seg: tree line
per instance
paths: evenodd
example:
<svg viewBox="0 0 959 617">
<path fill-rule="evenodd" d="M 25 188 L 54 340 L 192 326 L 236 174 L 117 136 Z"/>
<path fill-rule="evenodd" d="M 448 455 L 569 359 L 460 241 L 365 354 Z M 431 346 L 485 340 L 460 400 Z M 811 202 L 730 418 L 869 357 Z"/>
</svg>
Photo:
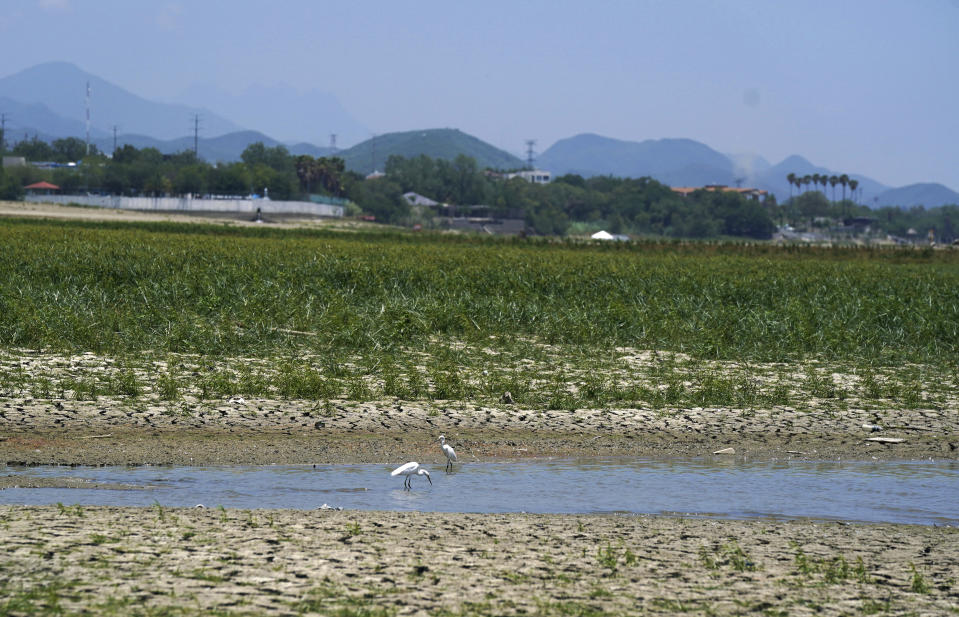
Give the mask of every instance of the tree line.
<svg viewBox="0 0 959 617">
<path fill-rule="evenodd" d="M 85 144 L 75 137 L 48 143 L 38 140 L 21 141 L 13 147 L 12 153 L 32 161 L 46 161 L 57 163 L 81 160 L 77 167 L 44 169 L 29 166 L 9 169 L 8 174 L 18 177 L 21 186 L 40 180 L 47 180 L 59 186 L 64 193 L 85 192 L 132 196 L 199 195 L 208 194 L 246 196 L 251 194 L 266 195 L 278 200 L 305 199 L 313 192 L 339 197 L 345 196 L 347 183 L 357 180 L 346 172 L 342 159 L 292 155 L 284 146 L 268 147 L 259 142 L 246 147 L 239 162 L 223 163 L 210 163 L 196 157 L 195 152 L 188 150 L 173 154 L 164 154 L 152 147 L 139 149 L 129 144 L 118 147 L 110 158 L 92 148 L 87 154 Z"/>
<path fill-rule="evenodd" d="M 16 143 L 12 153 L 34 161 L 64 162 L 82 160 L 77 167 L 45 169 L 28 166 L 0 170 L 0 199 L 20 199 L 25 185 L 44 179 L 60 186 L 65 194 L 86 192 L 133 196 L 196 195 L 264 195 L 276 200 L 306 199 L 317 194 L 346 199 L 350 214 L 365 214 L 385 223 L 437 225 L 436 209 L 413 208 L 402 195 L 411 191 L 450 206 L 481 206 L 491 216 L 505 218 L 523 217 L 528 232 L 547 235 L 566 235 L 604 228 L 612 233 L 691 238 L 735 237 L 769 239 L 779 224 L 807 224 L 818 219 L 868 216 L 887 232 L 903 236 L 910 228 L 924 232 L 933 227 L 944 241 L 952 241 L 958 221 L 956 205 L 939 208 L 886 208 L 871 210 L 845 198 L 847 186 L 854 195 L 859 183 L 845 175 L 787 175 L 788 182 L 799 189 L 822 186 L 822 190 L 807 190 L 779 205 L 772 196 L 760 202 L 733 191 L 699 190 L 684 196 L 652 178 L 584 177 L 574 174 L 561 176 L 546 184 L 534 184 L 500 170 L 481 169 L 473 158 L 461 154 L 451 160 L 419 156 L 414 157 L 390 156 L 383 175 L 367 178 L 346 169 L 342 158 L 293 155 L 283 145 L 269 147 L 260 142 L 248 145 L 237 162 L 212 164 L 197 158 L 191 150 L 166 155 L 155 149 L 123 145 L 108 157 L 76 138 L 59 139 L 49 144 L 35 138 Z M 843 187 L 842 201 L 828 200 L 825 189 Z"/>
<path fill-rule="evenodd" d="M 392 191 L 403 193 L 411 191 L 441 202 L 456 205 L 486 205 L 493 215 L 503 217 L 522 212 L 529 228 L 535 233 L 562 235 L 578 225 L 588 223 L 592 227 L 602 226 L 613 233 L 703 238 L 723 235 L 763 239 L 771 237 L 776 228 L 768 208 L 774 201 L 763 204 L 734 192 L 701 190 L 684 197 L 654 179 L 646 177 L 636 179 L 599 176 L 588 178 L 573 174 L 561 176 L 546 184 L 535 184 L 518 177 L 509 178 L 507 173 L 479 169 L 472 158 L 461 155 L 451 161 L 420 156 L 411 158 L 392 156 L 387 160 L 385 182 L 393 184 Z"/>
<path fill-rule="evenodd" d="M 794 185 L 798 191 L 810 185 L 817 187 L 822 184 L 824 195 L 827 185 L 832 187 L 833 197 L 832 201 L 836 201 L 835 194 L 835 187 L 840 184 L 842 188 L 842 200 L 845 201 L 845 193 L 847 185 L 851 191 L 853 200 L 856 200 L 855 195 L 859 185 L 859 181 L 855 179 L 851 179 L 847 174 L 833 175 L 821 174 L 817 173 L 800 176 L 794 173 L 788 173 L 787 180 L 790 186 L 790 195 L 792 198 L 792 189 Z"/>
</svg>

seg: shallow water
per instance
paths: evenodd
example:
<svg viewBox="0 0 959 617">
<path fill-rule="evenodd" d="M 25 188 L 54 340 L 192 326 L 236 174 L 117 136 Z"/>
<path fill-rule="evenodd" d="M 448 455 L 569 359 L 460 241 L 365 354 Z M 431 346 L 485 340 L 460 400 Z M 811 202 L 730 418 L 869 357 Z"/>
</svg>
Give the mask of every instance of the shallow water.
<svg viewBox="0 0 959 617">
<path fill-rule="evenodd" d="M 147 486 L 147 490 L 61 489 L 8 489 L 0 491 L 0 504 L 63 504 L 150 506 L 186 506 L 313 509 L 325 504 L 346 509 L 500 513 L 505 512 L 558 513 L 637 513 L 743 519 L 762 518 L 795 518 L 928 524 L 959 524 L 959 463 L 952 461 L 882 462 L 765 461 L 751 462 L 705 459 L 683 460 L 614 459 L 565 459 L 457 464 L 453 473 L 445 473 L 442 465 L 430 466 L 432 486 L 423 475 L 412 478 L 412 491 L 403 491 L 403 478 L 389 476 L 393 466 L 368 465 L 181 467 L 1 467 L 0 474 L 28 477 L 66 477 Z"/>
</svg>

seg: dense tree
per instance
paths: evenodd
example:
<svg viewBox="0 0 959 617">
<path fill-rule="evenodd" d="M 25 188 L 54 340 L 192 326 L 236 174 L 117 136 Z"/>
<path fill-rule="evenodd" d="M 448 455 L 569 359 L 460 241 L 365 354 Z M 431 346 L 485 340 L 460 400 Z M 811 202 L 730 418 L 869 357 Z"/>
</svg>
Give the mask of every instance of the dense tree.
<svg viewBox="0 0 959 617">
<path fill-rule="evenodd" d="M 401 222 L 409 215 L 410 207 L 407 201 L 403 199 L 400 185 L 386 178 L 377 178 L 364 181 L 355 185 L 351 197 L 364 211 L 374 216 L 377 221 L 391 223 Z"/>
<path fill-rule="evenodd" d="M 319 190 L 333 196 L 340 196 L 344 193 L 343 182 L 343 176 L 345 172 L 345 162 L 340 157 L 323 157 L 317 158 L 307 155 L 300 155 L 295 158 L 294 165 L 296 174 L 300 181 L 301 188 L 307 193 L 311 193 L 315 190 Z"/>
<path fill-rule="evenodd" d="M 30 140 L 23 140 L 14 145 L 12 150 L 13 154 L 26 158 L 26 160 L 34 162 L 53 161 L 54 157 L 54 150 L 47 142 L 40 140 L 35 136 Z"/>
<path fill-rule="evenodd" d="M 281 145 L 274 147 L 267 147 L 261 142 L 256 142 L 248 146 L 241 155 L 241 161 L 250 168 L 260 165 L 264 165 L 278 172 L 285 172 L 290 171 L 293 167 L 290 153 L 285 146 Z"/>
<path fill-rule="evenodd" d="M 81 161 L 88 153 L 88 149 L 86 143 L 81 139 L 74 137 L 53 140 L 52 147 L 54 155 L 53 161 L 61 163 Z M 96 146 L 91 144 L 89 150 L 89 154 L 97 154 Z"/>
<path fill-rule="evenodd" d="M 183 166 L 177 170 L 173 182 L 173 189 L 175 193 L 182 195 L 192 194 L 197 195 L 207 192 L 207 181 L 205 168 L 201 165 L 197 164 Z"/>
<path fill-rule="evenodd" d="M 817 191 L 815 192 L 807 192 L 797 196 L 794 200 L 796 206 L 801 216 L 810 221 L 815 218 L 827 215 L 829 211 L 829 203 L 826 197 L 821 193 Z"/>
</svg>

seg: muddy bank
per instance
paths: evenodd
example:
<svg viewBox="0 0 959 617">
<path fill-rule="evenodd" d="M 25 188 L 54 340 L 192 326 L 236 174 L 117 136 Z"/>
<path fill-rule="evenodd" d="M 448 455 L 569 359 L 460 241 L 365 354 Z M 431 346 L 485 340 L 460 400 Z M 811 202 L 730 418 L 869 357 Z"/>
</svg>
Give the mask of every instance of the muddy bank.
<svg viewBox="0 0 959 617">
<path fill-rule="evenodd" d="M 11 488 L 67 488 L 113 490 L 144 490 L 149 488 L 145 486 L 121 483 L 95 482 L 80 478 L 58 477 L 37 478 L 27 477 L 17 474 L 0 475 L 0 490 Z"/>
<path fill-rule="evenodd" d="M 955 458 L 950 440 L 913 438 L 902 444 L 884 444 L 866 441 L 861 435 L 776 437 L 762 435 L 722 434 L 696 439 L 681 435 L 654 432 L 637 436 L 615 434 L 540 433 L 527 431 L 453 431 L 442 429 L 414 433 L 389 431 L 379 433 L 328 431 L 188 429 L 147 430 L 120 426 L 105 434 L 93 434 L 82 428 L 57 431 L 44 430 L 4 434 L 0 445 L 0 462 L 12 465 L 194 465 L 356 463 L 400 463 L 410 459 L 436 465 L 445 462 L 434 437 L 444 430 L 463 462 L 542 457 L 613 456 L 664 457 L 729 456 L 742 459 L 880 459 Z M 732 446 L 733 454 L 712 454 Z"/>
<path fill-rule="evenodd" d="M 134 405 L 102 398 L 97 401 L 61 401 L 17 399 L 0 400 L 0 462 L 11 464 L 227 464 L 390 463 L 416 459 L 432 463 L 442 460 L 435 439 L 443 432 L 466 461 L 549 456 L 711 456 L 714 451 L 733 447 L 733 456 L 749 458 L 874 459 L 956 458 L 959 454 L 959 419 L 952 413 L 919 410 L 889 414 L 851 410 L 839 414 L 809 412 L 783 408 L 767 410 L 692 409 L 674 410 L 613 409 L 564 411 L 398 402 L 362 403 L 338 402 L 332 413 L 318 413 L 313 402 L 233 399 L 200 407 L 187 414 L 158 403 Z M 881 432 L 862 427 L 882 422 Z M 872 441 L 877 437 L 901 441 L 890 443 Z"/>
<path fill-rule="evenodd" d="M 132 604 L 146 611 L 199 615 L 215 610 L 248 614 L 492 615 L 705 614 L 947 614 L 959 608 L 959 529 L 925 527 L 770 521 L 749 522 L 622 516 L 489 515 L 336 511 L 298 511 L 85 507 L 38 507 L 0 506 L 0 540 L 7 549 L 2 572 L 18 576 L 0 576 L 0 594 L 25 614 L 59 609 L 69 615 L 85 610 L 99 614 L 128 614 Z"/>
</svg>

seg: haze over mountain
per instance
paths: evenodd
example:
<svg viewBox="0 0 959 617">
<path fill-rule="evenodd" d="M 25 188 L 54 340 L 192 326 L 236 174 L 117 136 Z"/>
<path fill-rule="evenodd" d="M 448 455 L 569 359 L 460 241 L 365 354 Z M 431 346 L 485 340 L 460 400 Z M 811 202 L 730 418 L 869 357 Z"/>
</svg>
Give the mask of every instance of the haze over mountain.
<svg viewBox="0 0 959 617">
<path fill-rule="evenodd" d="M 650 176 L 668 185 L 693 187 L 714 184 L 754 187 L 774 193 L 781 203 L 794 192 L 786 179 L 790 172 L 800 176 L 815 174 L 838 175 L 844 173 L 858 181 L 861 192 L 860 203 L 871 206 L 896 205 L 906 206 L 923 205 L 930 207 L 959 203 L 959 194 L 940 184 L 918 184 L 891 190 L 876 180 L 859 174 L 817 166 L 800 156 L 793 154 L 774 166 L 761 157 L 749 155 L 726 156 L 701 143 L 687 139 L 669 139 L 629 142 L 591 134 L 584 134 L 558 141 L 537 158 L 536 166 L 559 175 L 574 173 L 585 176 L 608 175 L 627 177 Z M 841 198 L 841 187 L 837 187 L 836 199 Z M 827 196 L 833 198 L 831 186 Z"/>
<path fill-rule="evenodd" d="M 114 125 L 124 133 L 149 135 L 161 139 L 175 139 L 192 133 L 194 117 L 199 115 L 202 134 L 210 138 L 240 130 L 244 128 L 202 107 L 160 103 L 143 98 L 66 62 L 50 62 L 40 64 L 0 79 L 0 95 L 23 104 L 42 104 L 54 113 L 66 119 L 75 119 L 85 127 L 87 82 L 90 86 L 91 127 L 102 133 L 112 133 Z M 28 128 L 24 120 L 11 114 L 13 127 Z M 85 128 L 79 133 L 72 136 L 85 136 Z M 31 127 L 45 131 L 46 127 Z"/>
<path fill-rule="evenodd" d="M 317 91 L 302 93 L 281 87 L 248 89 L 243 95 L 233 96 L 210 87 L 189 90 L 231 108 L 252 123 L 248 129 L 205 107 L 149 101 L 67 63 L 56 62 L 39 65 L 0 80 L 0 109 L 7 118 L 8 142 L 36 136 L 47 141 L 60 137 L 85 135 L 84 108 L 86 81 L 91 83 L 91 140 L 104 152 L 113 151 L 113 125 L 119 125 L 117 144 L 156 148 L 167 154 L 194 148 L 191 122 L 195 113 L 200 115 L 199 155 L 209 161 L 236 161 L 248 145 L 259 141 L 270 147 L 284 143 L 264 130 L 263 123 L 281 132 L 291 153 L 324 156 L 332 154 L 324 124 L 350 127 L 336 130 L 338 136 L 361 135 L 366 130 L 345 111 L 333 95 Z M 757 154 L 725 155 L 693 139 L 652 139 L 634 142 L 587 133 L 557 141 L 537 158 L 536 166 L 560 175 L 568 173 L 630 177 L 649 176 L 671 186 L 698 186 L 713 184 L 751 186 L 772 192 L 781 202 L 794 192 L 786 180 L 788 173 L 837 175 L 846 173 L 861 184 L 860 202 L 869 205 L 934 206 L 959 203 L 959 194 L 940 184 L 922 183 L 892 189 L 873 179 L 847 170 L 829 170 L 794 154 L 774 166 Z M 517 169 L 526 165 L 520 158 L 457 129 L 426 129 L 380 134 L 334 152 L 345 159 L 347 168 L 364 174 L 383 169 L 390 154 L 409 157 L 421 155 L 451 160 L 461 153 L 473 157 L 482 168 Z M 309 142 L 310 133 L 324 146 Z"/>
<path fill-rule="evenodd" d="M 196 83 L 190 86 L 176 97 L 177 102 L 188 105 L 201 105 L 214 110 L 240 124 L 270 135 L 277 140 L 289 143 L 303 141 L 325 145 L 329 144 L 330 135 L 335 134 L 338 148 L 347 147 L 371 137 L 371 131 L 355 119 L 341 104 L 334 94 L 314 89 L 303 92 L 287 85 L 253 85 L 235 95 L 209 84 Z"/>
<path fill-rule="evenodd" d="M 934 181 L 959 190 L 959 155 L 953 136 L 959 134 L 959 116 L 954 109 L 959 91 L 959 0 L 912 3 L 851 0 L 825 5 L 821 0 L 782 3 L 723 0 L 594 3 L 491 0 L 485 4 L 372 0 L 360 3 L 289 0 L 282 2 L 125 2 L 121 0 L 24 0 L 4 3 L 0 16 L 0 75 L 10 75 L 42 62 L 67 60 L 145 99 L 203 107 L 237 125 L 282 140 L 328 145 L 330 132 L 339 133 L 340 148 L 351 144 L 347 131 L 322 118 L 295 115 L 303 131 L 291 136 L 280 122 L 299 111 L 284 107 L 255 123 L 263 108 L 243 109 L 243 97 L 274 84 L 303 93 L 332 93 L 370 135 L 432 127 L 454 127 L 524 159 L 524 141 L 535 138 L 539 151 L 570 136 L 588 132 L 631 141 L 687 137 L 724 153 L 755 154 L 774 164 L 796 153 L 821 166 L 863 174 L 892 187 Z M 105 116 L 95 84 L 92 120 L 102 130 L 149 134 L 143 127 Z M 238 108 L 218 108 L 216 100 L 192 99 L 192 83 L 238 98 Z M 62 116 L 83 121 L 82 86 Z M 190 135 L 189 112 L 184 126 L 181 114 L 168 138 Z M 199 136 L 213 138 L 223 133 L 207 122 Z"/>
</svg>

